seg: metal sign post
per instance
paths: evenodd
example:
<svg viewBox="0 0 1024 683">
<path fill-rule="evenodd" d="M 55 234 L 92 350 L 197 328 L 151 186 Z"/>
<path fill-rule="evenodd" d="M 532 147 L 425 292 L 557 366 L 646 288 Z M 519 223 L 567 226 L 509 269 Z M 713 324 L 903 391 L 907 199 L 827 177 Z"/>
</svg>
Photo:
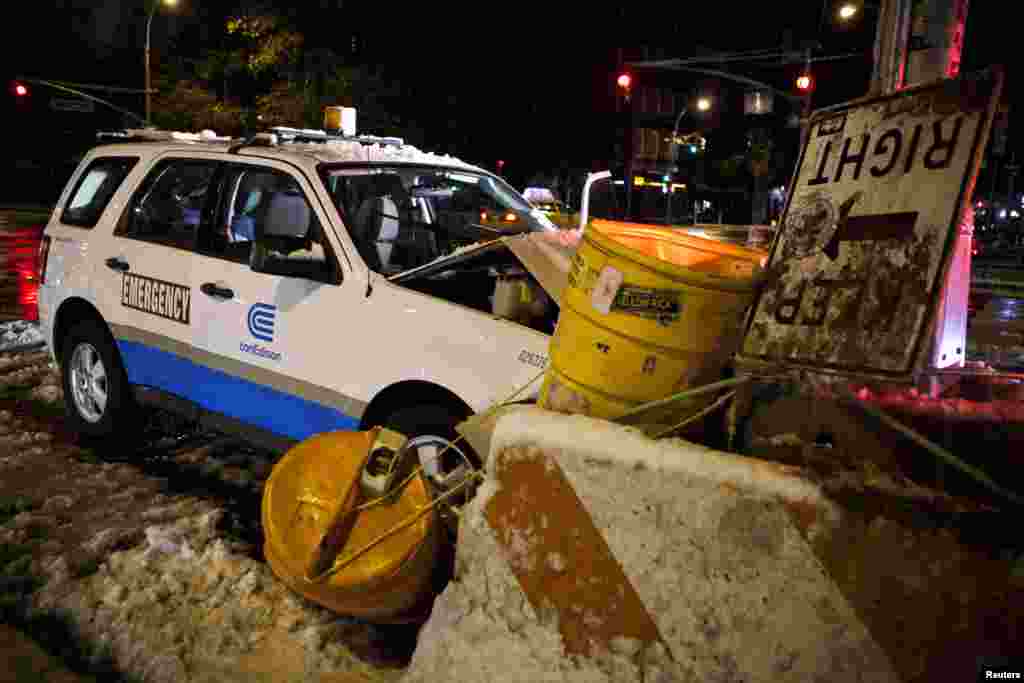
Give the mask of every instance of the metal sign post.
<svg viewBox="0 0 1024 683">
<path fill-rule="evenodd" d="M 970 199 L 1002 85 L 1002 70 L 994 69 L 879 97 L 870 97 L 814 113 L 767 267 L 768 278 L 753 305 L 737 362 L 743 367 L 811 370 L 870 377 L 888 381 L 912 381 L 933 364 L 927 354 L 927 331 L 934 328 L 942 288 L 950 268 L 966 201 Z"/>
</svg>

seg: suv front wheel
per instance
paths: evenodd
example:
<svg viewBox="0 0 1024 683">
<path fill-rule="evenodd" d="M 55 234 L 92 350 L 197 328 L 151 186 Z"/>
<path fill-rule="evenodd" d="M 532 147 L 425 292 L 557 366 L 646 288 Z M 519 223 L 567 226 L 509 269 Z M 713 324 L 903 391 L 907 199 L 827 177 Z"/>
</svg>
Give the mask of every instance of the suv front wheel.
<svg viewBox="0 0 1024 683">
<path fill-rule="evenodd" d="M 426 478 L 437 493 L 441 493 L 462 481 L 471 470 L 480 468 L 481 460 L 468 444 L 459 438 L 454 426 L 470 415 L 465 411 L 457 410 L 442 404 L 422 404 L 398 409 L 383 421 L 385 425 L 409 438 L 408 447 L 414 452 Z"/>
<path fill-rule="evenodd" d="M 73 326 L 63 342 L 61 372 L 69 426 L 82 436 L 103 439 L 108 438 L 119 432 L 125 435 L 133 426 L 131 421 L 134 405 L 125 373 L 115 346 L 106 331 L 96 321 L 84 320 Z"/>
</svg>

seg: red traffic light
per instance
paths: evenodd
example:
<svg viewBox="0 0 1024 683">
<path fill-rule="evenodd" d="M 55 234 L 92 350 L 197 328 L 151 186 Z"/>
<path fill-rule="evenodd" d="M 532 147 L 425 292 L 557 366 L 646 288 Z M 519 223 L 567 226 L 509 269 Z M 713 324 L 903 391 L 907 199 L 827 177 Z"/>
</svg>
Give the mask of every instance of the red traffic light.
<svg viewBox="0 0 1024 683">
<path fill-rule="evenodd" d="M 16 96 L 22 97 L 27 96 L 29 91 L 25 85 L 21 83 L 16 83 L 14 86 L 14 92 Z"/>
<path fill-rule="evenodd" d="M 630 74 L 624 73 L 618 76 L 617 80 L 617 84 L 621 89 L 626 90 L 630 88 L 632 80 Z"/>
<path fill-rule="evenodd" d="M 814 86 L 814 81 L 812 75 L 805 73 L 796 78 L 796 86 L 798 90 L 804 93 L 808 93 L 812 91 Z"/>
</svg>

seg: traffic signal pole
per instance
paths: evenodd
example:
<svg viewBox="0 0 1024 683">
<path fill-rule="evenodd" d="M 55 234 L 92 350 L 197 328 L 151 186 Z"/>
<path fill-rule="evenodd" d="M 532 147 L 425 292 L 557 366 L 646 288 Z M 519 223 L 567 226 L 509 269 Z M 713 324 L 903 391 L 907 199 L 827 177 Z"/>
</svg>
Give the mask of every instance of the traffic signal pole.
<svg viewBox="0 0 1024 683">
<path fill-rule="evenodd" d="M 116 92 L 139 92 L 134 89 L 74 84 L 70 84 L 63 82 L 39 79 L 19 77 L 18 81 L 48 87 L 58 91 L 65 92 L 107 107 L 125 116 L 134 119 L 145 126 L 145 120 L 133 112 L 119 107 L 108 101 L 84 92 L 78 88 L 101 89 Z M 71 85 L 78 85 L 78 87 L 71 87 Z"/>
</svg>

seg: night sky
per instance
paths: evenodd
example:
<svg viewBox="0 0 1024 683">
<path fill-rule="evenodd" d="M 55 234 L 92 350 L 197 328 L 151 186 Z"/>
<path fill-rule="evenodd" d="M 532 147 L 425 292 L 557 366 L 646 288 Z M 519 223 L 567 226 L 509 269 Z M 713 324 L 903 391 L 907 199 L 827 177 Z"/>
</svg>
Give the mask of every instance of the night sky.
<svg viewBox="0 0 1024 683">
<path fill-rule="evenodd" d="M 506 171 L 522 175 L 550 166 L 591 164 L 595 147 L 607 144 L 610 111 L 613 105 L 617 47 L 639 56 L 643 47 L 652 55 L 687 57 L 699 49 L 744 50 L 780 46 L 788 31 L 795 47 L 809 40 L 820 40 L 824 53 L 859 52 L 865 56 L 816 66 L 815 106 L 829 105 L 862 94 L 867 82 L 875 23 L 871 14 L 848 27 L 822 20 L 822 1 L 767 3 L 628 3 L 619 7 L 597 3 L 382 3 L 316 0 L 300 3 L 274 2 L 303 29 L 309 46 L 334 45 L 336 35 L 360 34 L 360 60 L 382 64 L 401 78 L 429 88 L 437 96 L 403 103 L 425 134 L 424 147 L 454 153 L 492 168 L 498 158 L 506 159 Z M 20 5 L 21 17 L 7 21 L 10 35 L 3 43 L 5 72 L 49 78 L 142 87 L 142 52 L 145 11 L 143 0 L 38 0 Z M 1011 68 L 1009 90 L 1014 90 L 1012 47 L 1019 31 L 998 3 L 975 0 L 970 7 L 964 63 L 966 69 L 999 61 Z M 237 2 L 180 0 L 177 10 L 162 12 L 153 22 L 153 49 L 166 48 L 173 39 L 203 27 L 215 31 Z M 745 65 L 734 68 L 790 90 L 798 64 L 758 70 Z M 1019 148 L 1019 134 L 1010 143 Z"/>
</svg>

